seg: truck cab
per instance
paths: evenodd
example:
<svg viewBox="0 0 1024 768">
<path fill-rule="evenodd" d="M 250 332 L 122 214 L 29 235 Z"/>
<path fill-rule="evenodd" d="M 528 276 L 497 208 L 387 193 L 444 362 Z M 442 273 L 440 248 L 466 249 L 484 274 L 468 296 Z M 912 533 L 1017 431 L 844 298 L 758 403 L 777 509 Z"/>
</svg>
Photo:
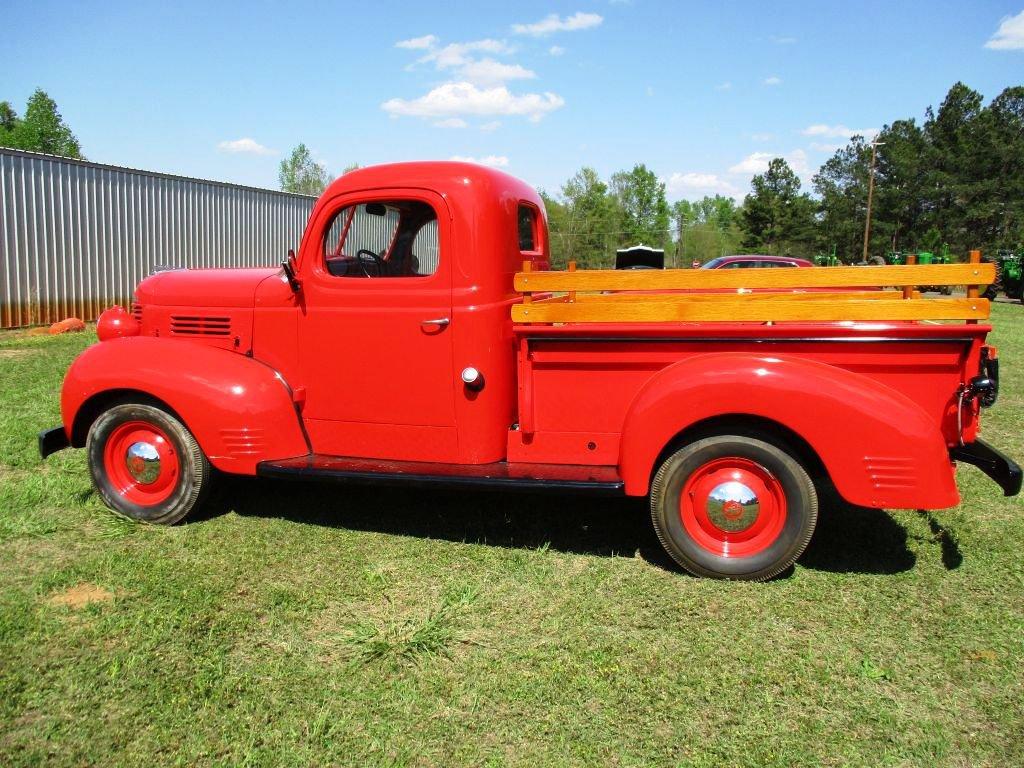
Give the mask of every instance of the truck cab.
<svg viewBox="0 0 1024 768">
<path fill-rule="evenodd" d="M 826 480 L 853 504 L 936 509 L 958 503 L 953 459 L 979 464 L 1010 494 L 1020 488 L 1020 468 L 978 439 L 979 408 L 994 401 L 998 369 L 985 324 L 931 325 L 899 319 L 947 311 L 959 318 L 980 316 L 987 304 L 903 304 L 888 291 L 849 292 L 869 274 L 831 270 L 681 270 L 577 273 L 584 286 L 610 280 L 588 294 L 558 287 L 567 273 L 551 273 L 545 209 L 537 191 L 505 173 L 467 163 L 427 162 L 378 166 L 347 173 L 332 184 L 314 206 L 297 252 L 273 270 L 164 270 L 140 282 L 131 311 L 112 307 L 97 323 L 99 340 L 70 367 L 62 392 L 62 425 L 39 436 L 42 455 L 69 446 L 86 448 L 96 489 L 113 510 L 143 522 L 174 523 L 204 501 L 213 468 L 227 473 L 291 479 L 650 496 L 653 523 L 666 549 L 682 566 L 702 576 L 767 579 L 788 567 L 806 547 L 817 519 L 817 486 Z M 828 322 L 775 322 L 771 317 L 800 318 L 798 297 L 763 292 L 738 305 L 735 291 L 707 295 L 725 285 L 792 283 L 794 276 L 746 278 L 744 272 L 835 274 L 854 320 L 837 313 L 835 294 L 811 293 Z M 984 280 L 982 266 L 929 275 L 929 279 Z M 867 305 L 892 322 L 859 322 Z M 684 287 L 684 294 L 663 293 L 658 286 Z"/>
</svg>

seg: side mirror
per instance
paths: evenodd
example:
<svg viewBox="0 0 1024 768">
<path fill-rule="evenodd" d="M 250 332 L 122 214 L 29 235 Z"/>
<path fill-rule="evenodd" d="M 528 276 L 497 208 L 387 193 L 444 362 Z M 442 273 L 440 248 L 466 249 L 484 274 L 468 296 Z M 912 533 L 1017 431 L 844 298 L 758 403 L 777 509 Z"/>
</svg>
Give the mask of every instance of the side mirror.
<svg viewBox="0 0 1024 768">
<path fill-rule="evenodd" d="M 296 261 L 295 254 L 293 249 L 289 249 L 287 257 L 282 263 L 282 267 L 285 276 L 290 286 L 294 293 L 298 293 L 301 289 L 301 284 L 296 275 Z"/>
</svg>

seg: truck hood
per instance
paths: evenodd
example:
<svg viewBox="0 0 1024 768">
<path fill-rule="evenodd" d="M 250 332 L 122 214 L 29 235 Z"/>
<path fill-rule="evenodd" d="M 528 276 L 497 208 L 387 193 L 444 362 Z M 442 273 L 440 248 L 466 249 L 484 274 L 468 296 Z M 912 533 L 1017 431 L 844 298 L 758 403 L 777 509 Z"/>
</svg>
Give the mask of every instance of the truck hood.
<svg viewBox="0 0 1024 768">
<path fill-rule="evenodd" d="M 228 307 L 253 307 L 255 292 L 260 283 L 280 272 L 280 268 L 248 268 L 244 269 L 184 269 L 159 272 L 142 281 L 136 291 L 136 300 L 143 305 Z"/>
</svg>

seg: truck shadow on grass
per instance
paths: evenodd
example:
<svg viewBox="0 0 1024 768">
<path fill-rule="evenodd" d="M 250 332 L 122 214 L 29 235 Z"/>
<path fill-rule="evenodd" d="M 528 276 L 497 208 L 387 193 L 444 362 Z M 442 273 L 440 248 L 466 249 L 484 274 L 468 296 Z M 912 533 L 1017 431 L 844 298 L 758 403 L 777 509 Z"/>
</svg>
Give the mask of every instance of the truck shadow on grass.
<svg viewBox="0 0 1024 768">
<path fill-rule="evenodd" d="M 508 548 L 533 549 L 546 546 L 559 552 L 608 557 L 640 557 L 658 567 L 677 572 L 681 570 L 663 551 L 651 527 L 646 501 L 633 498 L 592 498 L 485 492 L 416 491 L 390 488 L 289 483 L 224 477 L 203 511 L 189 519 L 192 525 L 233 511 L 239 515 L 281 519 L 329 527 Z M 908 547 L 908 531 L 886 511 L 856 507 L 824 498 L 815 535 L 799 562 L 804 568 L 837 573 L 894 574 L 912 569 L 917 557 Z"/>
</svg>

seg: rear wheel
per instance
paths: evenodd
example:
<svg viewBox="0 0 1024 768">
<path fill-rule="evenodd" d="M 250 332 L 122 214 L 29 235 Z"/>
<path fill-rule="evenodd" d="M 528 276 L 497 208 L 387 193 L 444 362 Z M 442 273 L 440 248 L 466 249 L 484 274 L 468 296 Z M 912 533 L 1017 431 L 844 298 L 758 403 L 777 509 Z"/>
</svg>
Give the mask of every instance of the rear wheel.
<svg viewBox="0 0 1024 768">
<path fill-rule="evenodd" d="M 1003 289 L 1003 271 L 1001 262 L 997 260 L 991 261 L 986 259 L 985 261 L 989 263 L 993 263 L 995 268 L 995 278 L 992 284 L 986 287 L 982 293 L 982 297 L 993 301 Z"/>
<path fill-rule="evenodd" d="M 165 410 L 148 404 L 128 403 L 111 407 L 91 425 L 87 440 L 89 467 L 96 490 L 111 509 L 134 520 L 156 524 L 172 524 L 183 518 L 203 500 L 210 484 L 210 465 L 195 439 L 184 424 Z"/>
<path fill-rule="evenodd" d="M 791 565 L 807 547 L 817 520 L 818 502 L 814 485 L 804 468 L 788 452 L 763 440 L 737 435 L 720 435 L 699 440 L 678 450 L 664 461 L 653 480 L 650 500 L 653 525 L 664 548 L 677 563 L 695 575 L 729 579 L 766 580 L 778 574 Z"/>
</svg>

